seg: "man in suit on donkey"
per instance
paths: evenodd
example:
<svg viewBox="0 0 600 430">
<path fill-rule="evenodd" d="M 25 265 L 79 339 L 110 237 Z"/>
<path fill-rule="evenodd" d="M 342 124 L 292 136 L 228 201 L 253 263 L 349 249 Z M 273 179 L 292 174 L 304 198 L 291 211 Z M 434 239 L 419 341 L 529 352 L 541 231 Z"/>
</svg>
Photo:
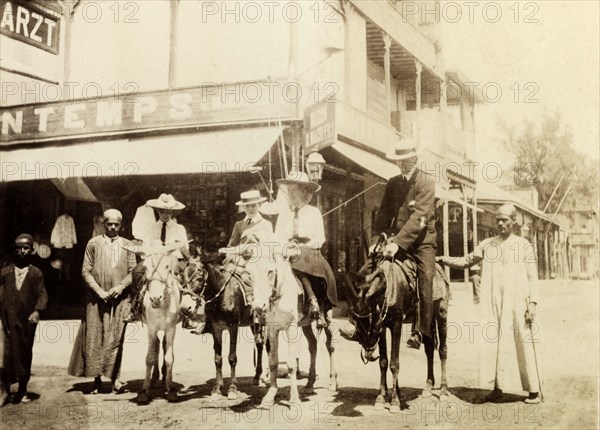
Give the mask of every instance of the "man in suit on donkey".
<svg viewBox="0 0 600 430">
<path fill-rule="evenodd" d="M 407 343 L 409 347 L 419 349 L 424 335 L 431 339 L 432 309 L 432 290 L 435 273 L 436 238 L 435 219 L 435 180 L 418 167 L 418 157 L 413 140 L 407 139 L 402 141 L 386 154 L 386 158 L 395 162 L 402 173 L 389 179 L 385 189 L 383 198 L 373 227 L 374 233 L 370 250 L 372 252 L 379 235 L 382 231 L 389 236 L 385 245 L 384 256 L 402 261 L 411 256 L 416 260 L 419 295 L 419 308 L 415 318 L 414 330 Z M 355 332 L 351 335 L 353 340 Z"/>
</svg>

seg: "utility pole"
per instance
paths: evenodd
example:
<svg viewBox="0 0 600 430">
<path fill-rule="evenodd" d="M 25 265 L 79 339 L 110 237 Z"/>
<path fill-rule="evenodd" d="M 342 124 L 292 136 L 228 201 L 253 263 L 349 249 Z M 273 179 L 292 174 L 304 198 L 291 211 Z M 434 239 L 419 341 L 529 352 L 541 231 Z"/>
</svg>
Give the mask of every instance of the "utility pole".
<svg viewBox="0 0 600 430">
<path fill-rule="evenodd" d="M 177 41 L 178 29 L 178 16 L 179 0 L 170 0 L 170 38 L 169 61 L 169 80 L 168 84 L 170 89 L 175 88 L 177 81 L 176 77 L 177 59 L 177 49 L 178 45 Z"/>
</svg>

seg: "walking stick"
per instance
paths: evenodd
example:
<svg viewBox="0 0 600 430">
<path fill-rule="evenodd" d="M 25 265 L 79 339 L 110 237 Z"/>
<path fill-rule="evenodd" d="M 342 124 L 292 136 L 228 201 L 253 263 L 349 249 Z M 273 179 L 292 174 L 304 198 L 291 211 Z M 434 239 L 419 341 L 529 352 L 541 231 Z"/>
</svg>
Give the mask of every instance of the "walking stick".
<svg viewBox="0 0 600 430">
<path fill-rule="evenodd" d="M 538 379 L 539 389 L 539 395 L 542 402 L 544 399 L 542 388 L 542 381 L 539 368 L 539 363 L 538 361 L 536 348 L 535 346 L 536 342 L 534 338 L 533 337 L 533 332 L 531 327 L 532 323 L 532 321 L 528 322 L 530 323 L 526 323 L 526 326 L 528 326 L 530 332 L 531 338 L 534 354 L 534 358 L 536 367 L 536 371 Z"/>
</svg>

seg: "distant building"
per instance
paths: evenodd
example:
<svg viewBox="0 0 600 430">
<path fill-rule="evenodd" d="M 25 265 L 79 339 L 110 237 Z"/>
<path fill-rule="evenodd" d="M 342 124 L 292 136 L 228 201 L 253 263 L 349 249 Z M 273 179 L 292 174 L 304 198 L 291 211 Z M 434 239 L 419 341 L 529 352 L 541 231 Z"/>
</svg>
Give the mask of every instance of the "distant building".
<svg viewBox="0 0 600 430">
<path fill-rule="evenodd" d="M 569 264 L 572 278 L 577 279 L 597 279 L 599 275 L 599 236 L 598 213 L 596 208 L 582 206 L 576 208 L 564 210 L 563 214 L 569 218 L 570 222 L 569 244 L 570 252 Z"/>
</svg>

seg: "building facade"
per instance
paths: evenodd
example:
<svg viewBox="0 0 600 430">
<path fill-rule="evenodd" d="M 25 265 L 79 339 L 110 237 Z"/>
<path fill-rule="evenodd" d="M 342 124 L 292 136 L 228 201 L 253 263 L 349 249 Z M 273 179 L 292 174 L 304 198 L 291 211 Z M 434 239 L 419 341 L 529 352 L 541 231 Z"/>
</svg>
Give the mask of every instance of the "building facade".
<svg viewBox="0 0 600 430">
<path fill-rule="evenodd" d="M 383 156 L 397 141 L 410 137 L 418 143 L 421 168 L 435 177 L 440 215 L 440 253 L 467 251 L 477 239 L 476 183 L 469 167 L 476 147 L 474 111 L 481 98 L 464 84 L 469 81 L 458 69 L 445 70 L 440 33 L 433 23 L 405 19 L 399 2 L 369 1 L 263 2 L 207 2 L 201 1 L 101 2 L 83 1 L 61 3 L 61 36 L 55 76 L 31 99 L 23 100 L 23 86 L 12 99 L 3 101 L 1 115 L 2 196 L 13 209 L 2 222 L 2 251 L 8 251 L 9 235 L 26 229 L 54 251 L 45 264 L 60 284 L 71 278 L 69 288 L 78 289 L 77 273 L 54 273 L 58 252 L 49 241 L 55 220 L 66 212 L 72 214 L 79 237 L 71 255 L 72 267 L 78 267 L 86 241 L 95 233 L 95 218 L 109 205 L 121 209 L 126 217 L 124 235 L 132 238 L 131 222 L 138 208 L 162 192 L 171 192 L 188 207 L 178 216 L 194 243 L 212 251 L 226 243 L 238 213 L 234 204 L 241 192 L 254 187 L 273 197 L 276 191 L 274 181 L 293 169 L 303 169 L 307 154 L 318 150 L 327 162 L 316 202 L 323 212 L 328 241 L 323 251 L 339 277 L 357 271 L 364 261 L 372 223 L 387 180 L 399 170 Z M 450 229 L 451 207 L 468 214 Z M 47 96 L 52 87 L 62 90 L 59 101 Z M 18 81 L 3 70 L 3 85 Z M 36 69 L 41 73 L 48 65 L 45 59 Z"/>
</svg>

